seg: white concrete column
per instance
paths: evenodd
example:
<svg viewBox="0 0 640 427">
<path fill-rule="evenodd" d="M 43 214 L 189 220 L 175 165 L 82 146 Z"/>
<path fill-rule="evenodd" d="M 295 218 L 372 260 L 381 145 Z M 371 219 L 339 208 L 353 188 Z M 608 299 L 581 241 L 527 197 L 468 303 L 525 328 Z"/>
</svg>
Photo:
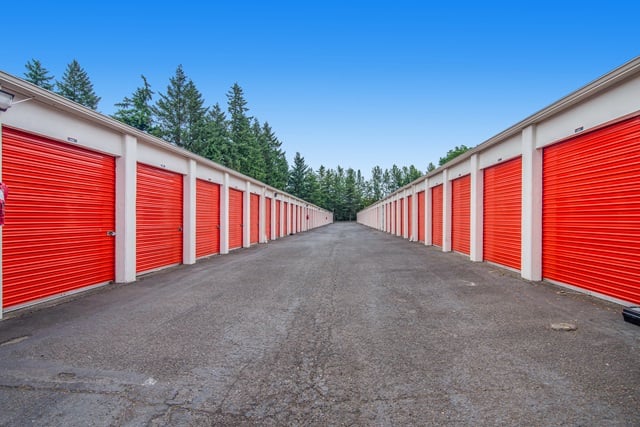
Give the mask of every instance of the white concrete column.
<svg viewBox="0 0 640 427">
<path fill-rule="evenodd" d="M 402 221 L 403 223 L 402 231 L 403 231 L 402 236 L 405 240 L 409 238 L 408 230 L 409 226 L 408 218 L 409 220 L 408 204 L 408 200 L 409 194 L 405 189 L 404 194 L 404 196 L 402 201 L 403 205 L 402 211 L 403 215 Z"/>
<path fill-rule="evenodd" d="M 136 211 L 137 181 L 137 138 L 125 134 L 123 141 L 123 153 L 121 157 L 116 158 L 116 201 L 115 274 L 116 283 L 128 283 L 136 280 Z"/>
<path fill-rule="evenodd" d="M 291 218 L 292 224 L 292 230 L 293 234 L 297 234 L 299 232 L 298 227 L 298 205 L 294 203 L 292 211 L 292 220 Z"/>
<path fill-rule="evenodd" d="M 395 234 L 396 226 L 396 212 L 395 205 L 397 205 L 393 202 L 395 201 L 395 196 L 391 199 L 390 203 L 391 223 L 390 232 L 391 234 Z"/>
<path fill-rule="evenodd" d="M 433 206 L 432 193 L 431 189 L 429 185 L 429 178 L 425 182 L 425 219 L 425 245 L 431 246 L 433 244 L 432 233 L 432 222 L 433 218 L 432 213 Z"/>
<path fill-rule="evenodd" d="M 265 195 L 266 189 L 263 187 L 260 193 L 260 197 L 259 220 L 259 243 L 266 243 L 269 238 L 266 234 L 266 200 Z"/>
<path fill-rule="evenodd" d="M 448 169 L 443 170 L 443 226 L 442 251 L 447 252 L 451 251 L 452 211 L 452 185 L 449 176 Z"/>
<path fill-rule="evenodd" d="M 471 180 L 471 184 L 470 229 L 470 261 L 481 262 L 483 259 L 483 184 L 483 171 L 479 169 L 479 155 L 475 154 L 470 157 Z"/>
<path fill-rule="evenodd" d="M 183 264 L 188 265 L 196 263 L 196 166 L 196 161 L 192 159 L 188 159 L 188 173 L 184 176 L 183 205 Z"/>
<path fill-rule="evenodd" d="M 411 227 L 412 231 L 412 235 L 410 236 L 410 240 L 415 242 L 418 241 L 418 207 L 419 207 L 417 191 L 418 188 L 415 184 L 412 188 L 412 213 L 411 211 L 412 219 L 412 223 Z"/>
<path fill-rule="evenodd" d="M 220 254 L 229 254 L 229 174 L 225 171 L 223 179 L 223 183 L 221 187 L 220 208 Z"/>
<path fill-rule="evenodd" d="M 534 124 L 522 130 L 522 204 L 521 225 L 522 229 L 521 248 L 521 277 L 527 280 L 538 281 L 542 280 L 542 193 L 543 173 L 542 150 L 536 149 L 536 134 Z"/>
<path fill-rule="evenodd" d="M 251 233 L 251 183 L 247 181 L 243 198 L 243 203 L 244 207 L 243 212 L 243 247 L 250 247 Z"/>
</svg>

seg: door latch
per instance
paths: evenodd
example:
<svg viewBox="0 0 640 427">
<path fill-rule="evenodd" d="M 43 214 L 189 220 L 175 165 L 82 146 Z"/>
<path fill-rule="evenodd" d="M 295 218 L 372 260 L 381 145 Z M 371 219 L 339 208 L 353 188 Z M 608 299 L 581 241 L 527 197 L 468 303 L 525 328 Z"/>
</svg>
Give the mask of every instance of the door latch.
<svg viewBox="0 0 640 427">
<path fill-rule="evenodd" d="M 107 236 L 114 237 L 116 236 L 116 232 L 114 231 L 108 231 L 106 232 Z"/>
</svg>

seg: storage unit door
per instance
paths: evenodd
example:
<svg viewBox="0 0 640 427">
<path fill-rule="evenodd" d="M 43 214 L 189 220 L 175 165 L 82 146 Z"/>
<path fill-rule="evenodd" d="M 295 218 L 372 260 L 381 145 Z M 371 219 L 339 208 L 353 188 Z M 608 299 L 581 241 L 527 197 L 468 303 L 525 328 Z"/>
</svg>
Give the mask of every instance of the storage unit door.
<svg viewBox="0 0 640 427">
<path fill-rule="evenodd" d="M 267 240 L 271 240 L 272 238 L 271 234 L 272 226 L 271 224 L 272 214 L 271 210 L 272 202 L 271 198 L 266 197 L 265 200 L 265 228 L 266 238 Z"/>
<path fill-rule="evenodd" d="M 521 157 L 496 166 L 490 167 L 484 170 L 483 237 L 483 256 L 485 260 L 520 270 L 521 266 L 521 243 L 522 167 Z"/>
<path fill-rule="evenodd" d="M 412 221 L 413 217 L 412 206 L 412 200 L 413 198 L 410 194 L 407 199 L 408 219 L 407 230 L 408 228 L 408 236 L 410 240 L 412 236 Z"/>
<path fill-rule="evenodd" d="M 390 204 L 386 204 L 385 206 L 386 220 L 386 232 L 390 232 L 391 226 L 390 228 L 391 221 L 390 208 Z"/>
<path fill-rule="evenodd" d="M 418 240 L 423 243 L 425 240 L 425 191 L 418 192 Z"/>
<path fill-rule="evenodd" d="M 173 172 L 138 163 L 137 168 L 136 229 L 136 269 L 138 273 L 182 262 L 183 254 L 183 176 Z"/>
<path fill-rule="evenodd" d="M 303 230 L 302 226 L 303 222 L 303 217 L 302 219 L 303 213 L 303 209 L 300 205 L 298 212 L 298 224 L 299 226 L 298 231 L 302 231 Z"/>
<path fill-rule="evenodd" d="M 201 257 L 219 253 L 220 251 L 220 185 L 199 179 L 196 179 L 196 257 Z"/>
<path fill-rule="evenodd" d="M 229 249 L 236 249 L 242 247 L 243 241 L 243 200 L 244 196 L 242 191 L 229 188 Z"/>
<path fill-rule="evenodd" d="M 276 213 L 275 211 L 276 217 L 276 225 L 275 223 L 276 229 L 276 238 L 280 238 L 281 236 L 281 232 L 280 234 L 281 228 L 281 224 L 280 226 L 281 218 L 281 201 L 277 200 L 276 203 Z"/>
<path fill-rule="evenodd" d="M 259 241 L 259 210 L 260 196 L 257 194 L 250 194 L 250 244 L 257 244 Z"/>
<path fill-rule="evenodd" d="M 284 225 L 284 234 L 285 236 L 289 234 L 289 228 L 288 223 L 289 213 L 288 202 L 284 202 L 284 219 L 283 217 Z"/>
<path fill-rule="evenodd" d="M 19 306 L 43 298 L 56 296 L 85 287 L 114 280 L 115 275 L 114 262 L 115 239 L 108 233 L 115 230 L 115 162 L 113 157 L 72 146 L 16 130 L 2 127 L 2 179 L 9 187 L 6 209 L 6 224 L 3 228 L 3 256 L 2 273 L 3 307 Z"/>
<path fill-rule="evenodd" d="M 438 246 L 442 247 L 443 229 L 443 188 L 442 184 L 431 188 L 432 194 L 432 244 Z"/>
<path fill-rule="evenodd" d="M 543 277 L 634 303 L 640 303 L 640 116 L 574 138 L 570 140 L 544 149 L 543 161 Z"/>
<path fill-rule="evenodd" d="M 399 227 L 398 222 L 398 210 L 397 201 L 394 201 L 393 204 L 393 210 L 394 220 L 392 225 L 393 227 L 393 233 L 397 235 Z"/>
<path fill-rule="evenodd" d="M 404 234 L 404 198 L 401 198 L 399 202 L 399 224 L 400 224 L 398 236 L 403 236 Z"/>
<path fill-rule="evenodd" d="M 470 181 L 470 174 L 452 181 L 452 236 L 451 238 L 452 250 L 466 254 L 470 254 L 470 198 L 471 194 Z"/>
</svg>

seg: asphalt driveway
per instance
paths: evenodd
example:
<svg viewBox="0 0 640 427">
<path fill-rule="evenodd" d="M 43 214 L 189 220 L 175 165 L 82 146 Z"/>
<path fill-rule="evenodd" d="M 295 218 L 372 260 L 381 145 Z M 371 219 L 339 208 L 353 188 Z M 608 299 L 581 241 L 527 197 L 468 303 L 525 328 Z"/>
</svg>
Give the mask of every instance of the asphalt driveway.
<svg viewBox="0 0 640 427">
<path fill-rule="evenodd" d="M 640 327 L 622 321 L 621 307 L 550 285 L 523 281 L 518 275 L 488 264 L 470 262 L 464 257 L 423 246 L 351 223 L 333 225 L 271 243 L 155 273 L 127 285 L 111 285 L 53 306 L 26 311 L 0 322 L 0 426 L 47 425 L 72 426 L 103 425 L 519 425 L 640 425 Z M 553 331 L 551 323 L 572 322 L 577 331 Z"/>
</svg>

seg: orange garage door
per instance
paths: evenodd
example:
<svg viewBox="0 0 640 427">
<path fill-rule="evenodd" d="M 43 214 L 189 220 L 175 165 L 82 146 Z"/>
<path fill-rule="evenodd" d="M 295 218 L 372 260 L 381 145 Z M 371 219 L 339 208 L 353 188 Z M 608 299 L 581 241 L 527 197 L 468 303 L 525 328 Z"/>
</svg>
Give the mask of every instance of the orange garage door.
<svg viewBox="0 0 640 427">
<path fill-rule="evenodd" d="M 250 244 L 257 244 L 259 241 L 259 210 L 260 196 L 257 194 L 250 194 Z"/>
<path fill-rule="evenodd" d="M 276 222 L 275 220 L 276 226 L 276 239 L 280 238 L 281 236 L 281 232 L 280 234 L 281 228 L 281 224 L 280 226 L 281 218 L 281 201 L 277 200 L 276 201 L 276 213 L 275 211 L 276 217 Z"/>
<path fill-rule="evenodd" d="M 265 229 L 266 239 L 271 241 L 272 237 L 271 233 L 272 227 L 272 213 L 271 209 L 272 205 L 272 201 L 271 198 L 266 197 L 265 200 Z"/>
<path fill-rule="evenodd" d="M 521 208 L 522 188 L 521 158 L 517 158 L 498 165 L 484 169 L 483 238 L 483 256 L 485 260 L 520 270 L 521 266 Z"/>
<path fill-rule="evenodd" d="M 543 277 L 635 303 L 640 304 L 640 117 L 632 119 L 579 136 L 565 142 L 545 148 L 543 155 Z"/>
<path fill-rule="evenodd" d="M 421 243 L 425 241 L 425 191 L 418 192 L 418 239 Z"/>
<path fill-rule="evenodd" d="M 431 188 L 432 196 L 432 244 L 438 246 L 442 247 L 443 229 L 443 187 L 442 184 Z"/>
<path fill-rule="evenodd" d="M 114 251 L 115 239 L 107 234 L 115 229 L 115 163 L 112 157 L 19 131 L 2 127 L 2 168 L 3 180 L 9 187 L 6 216 L 6 224 L 3 228 L 3 307 L 17 306 L 43 298 L 59 295 L 85 287 L 114 280 Z"/>
<path fill-rule="evenodd" d="M 399 220 L 400 226 L 398 235 L 400 236 L 404 236 L 404 226 L 405 228 L 404 221 L 404 198 L 401 198 L 399 202 Z"/>
<path fill-rule="evenodd" d="M 284 216 L 283 220 L 284 228 L 284 234 L 285 236 L 289 234 L 288 218 L 289 218 L 288 202 L 284 202 Z"/>
<path fill-rule="evenodd" d="M 452 235 L 451 239 L 452 250 L 466 254 L 470 253 L 470 174 L 452 181 Z"/>
<path fill-rule="evenodd" d="M 413 229 L 412 225 L 413 213 L 412 205 L 413 205 L 412 201 L 413 197 L 411 195 L 407 197 L 408 208 L 407 206 L 408 212 L 408 226 L 407 224 L 408 232 L 408 236 L 410 240 L 412 237 L 412 233 Z"/>
<path fill-rule="evenodd" d="M 183 228 L 183 177 L 179 174 L 139 163 L 137 167 L 136 230 L 136 269 L 138 273 L 182 262 Z"/>
<path fill-rule="evenodd" d="M 196 182 L 196 257 L 201 257 L 219 253 L 220 249 L 220 185 L 199 179 Z"/>
<path fill-rule="evenodd" d="M 229 249 L 236 249 L 242 247 L 243 243 L 243 192 L 235 189 L 229 189 Z"/>
</svg>

